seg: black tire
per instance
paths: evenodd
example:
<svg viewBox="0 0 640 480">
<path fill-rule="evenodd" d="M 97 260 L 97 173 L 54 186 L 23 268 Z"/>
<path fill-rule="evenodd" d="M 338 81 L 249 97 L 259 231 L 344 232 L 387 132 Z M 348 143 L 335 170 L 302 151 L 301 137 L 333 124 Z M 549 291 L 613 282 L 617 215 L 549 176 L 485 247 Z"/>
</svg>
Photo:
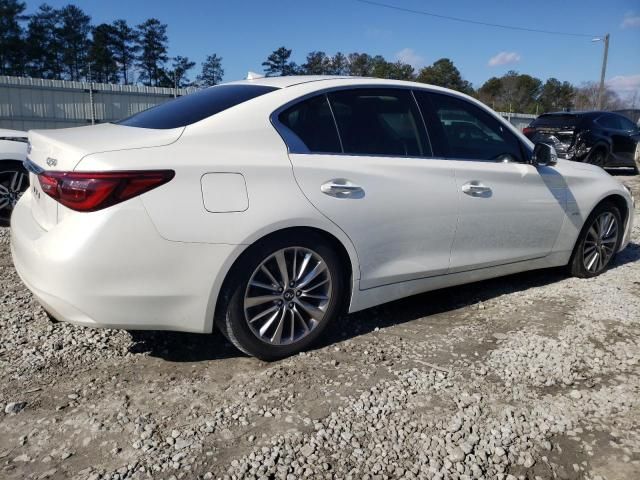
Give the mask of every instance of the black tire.
<svg viewBox="0 0 640 480">
<path fill-rule="evenodd" d="M 290 356 L 306 349 L 314 343 L 327 327 L 340 313 L 346 291 L 344 274 L 338 255 L 328 242 L 320 235 L 312 233 L 295 233 L 284 235 L 277 235 L 250 247 L 230 273 L 221 293 L 215 320 L 216 326 L 231 343 L 246 354 L 268 361 L 272 361 Z M 323 318 L 304 336 L 295 342 L 284 345 L 276 345 L 259 338 L 249 325 L 245 311 L 244 304 L 249 282 L 254 274 L 261 265 L 277 252 L 294 247 L 311 250 L 319 256 L 326 266 L 330 280 L 330 293 Z M 285 304 L 290 300 L 284 300 Z"/>
<path fill-rule="evenodd" d="M 8 226 L 10 222 L 10 217 L 13 209 L 14 203 L 19 197 L 29 187 L 28 173 L 20 161 L 0 161 L 0 226 Z M 22 180 L 17 191 L 11 188 L 14 174 L 20 175 Z"/>
<path fill-rule="evenodd" d="M 597 276 L 606 271 L 615 257 L 620 246 L 624 233 L 624 226 L 620 212 L 617 206 L 611 202 L 605 201 L 597 206 L 588 217 L 578 237 L 572 256 L 568 265 L 570 274 L 573 276 L 581 278 L 591 278 Z M 595 221 L 602 215 L 607 212 L 614 216 L 617 226 L 617 236 L 613 246 L 613 252 L 606 260 L 603 266 L 598 268 L 594 271 L 587 268 L 585 256 L 585 247 L 589 236 L 589 232 Z"/>
<path fill-rule="evenodd" d="M 591 151 L 586 159 L 586 163 L 588 163 L 599 166 L 603 168 L 606 166 L 608 154 L 607 155 L 607 150 L 602 147 L 597 147 Z"/>
</svg>

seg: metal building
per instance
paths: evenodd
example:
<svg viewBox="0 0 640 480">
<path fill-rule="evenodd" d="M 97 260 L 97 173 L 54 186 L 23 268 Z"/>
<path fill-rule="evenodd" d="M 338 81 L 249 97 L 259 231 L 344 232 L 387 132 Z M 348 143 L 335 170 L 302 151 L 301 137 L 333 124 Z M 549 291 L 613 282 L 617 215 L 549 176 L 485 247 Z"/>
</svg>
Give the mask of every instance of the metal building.
<svg viewBox="0 0 640 480">
<path fill-rule="evenodd" d="M 87 125 L 118 120 L 171 99 L 195 91 L 193 87 L 182 89 L 95 83 L 0 76 L 0 128 L 7 128 L 19 130 L 26 130 L 40 128 L 60 128 Z"/>
</svg>

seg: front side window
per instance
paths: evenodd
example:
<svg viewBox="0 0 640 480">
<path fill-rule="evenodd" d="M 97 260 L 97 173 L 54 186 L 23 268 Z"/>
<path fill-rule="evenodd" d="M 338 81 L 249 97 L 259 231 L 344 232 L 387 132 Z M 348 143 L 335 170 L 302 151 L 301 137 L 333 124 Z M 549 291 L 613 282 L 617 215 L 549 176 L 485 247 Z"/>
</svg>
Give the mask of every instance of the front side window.
<svg viewBox="0 0 640 480">
<path fill-rule="evenodd" d="M 298 137 L 310 152 L 327 153 L 341 153 L 341 146 L 335 124 L 326 95 L 321 95 L 301 102 L 287 109 L 278 116 L 278 120 Z"/>
<path fill-rule="evenodd" d="M 277 89 L 273 87 L 257 85 L 233 85 L 229 84 L 211 87 L 167 102 L 116 122 L 117 124 L 126 126 L 153 129 L 169 129 L 183 127 L 204 119 L 222 111 Z"/>
<path fill-rule="evenodd" d="M 339 131 L 344 153 L 364 155 L 422 156 L 431 156 L 421 118 L 410 91 L 398 89 L 352 89 L 330 92 L 328 96 Z"/>
<path fill-rule="evenodd" d="M 416 92 L 416 97 L 424 115 L 436 155 L 448 158 L 460 159 L 496 161 L 522 161 L 522 153 L 520 143 L 516 136 L 498 120 L 477 106 L 465 100 L 448 95 L 429 92 Z"/>
</svg>

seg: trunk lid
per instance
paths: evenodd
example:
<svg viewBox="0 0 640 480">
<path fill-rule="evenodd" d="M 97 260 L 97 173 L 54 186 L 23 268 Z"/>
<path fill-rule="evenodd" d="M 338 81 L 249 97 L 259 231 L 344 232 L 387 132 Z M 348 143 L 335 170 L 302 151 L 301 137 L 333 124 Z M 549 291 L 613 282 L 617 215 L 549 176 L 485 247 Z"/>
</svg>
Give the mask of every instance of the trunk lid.
<svg viewBox="0 0 640 480">
<path fill-rule="evenodd" d="M 43 170 L 56 171 L 73 171 L 84 156 L 94 153 L 163 146 L 175 142 L 180 136 L 184 128 L 168 129 L 152 129 L 138 128 L 112 124 L 103 124 L 94 126 L 49 130 L 33 130 L 29 132 L 29 142 L 28 159 Z M 40 187 L 37 175 L 30 173 L 30 181 L 33 199 L 32 213 L 35 219 L 43 229 L 48 230 L 57 224 L 59 203 L 44 193 Z"/>
</svg>

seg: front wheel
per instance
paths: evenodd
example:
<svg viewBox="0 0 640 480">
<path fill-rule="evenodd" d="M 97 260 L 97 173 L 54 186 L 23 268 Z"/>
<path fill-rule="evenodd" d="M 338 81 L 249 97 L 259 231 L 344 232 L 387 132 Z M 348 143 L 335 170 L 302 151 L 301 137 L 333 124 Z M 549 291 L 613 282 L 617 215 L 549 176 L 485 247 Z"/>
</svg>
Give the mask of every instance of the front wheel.
<svg viewBox="0 0 640 480">
<path fill-rule="evenodd" d="M 621 243 L 623 232 L 622 221 L 619 209 L 613 204 L 608 201 L 595 208 L 586 221 L 580 234 L 569 265 L 571 274 L 577 277 L 584 278 L 594 277 L 605 271 L 614 257 Z"/>
<path fill-rule="evenodd" d="M 11 161 L 0 162 L 0 226 L 8 226 L 13 208 L 29 185 L 28 175 L 26 171 L 19 162 Z"/>
<path fill-rule="evenodd" d="M 253 247 L 233 273 L 223 299 L 223 307 L 216 320 L 219 329 L 238 348 L 248 354 L 266 360 L 273 360 L 289 356 L 303 350 L 312 344 L 338 313 L 344 293 L 344 281 L 338 256 L 322 237 L 312 234 L 294 235 L 275 238 Z"/>
</svg>

